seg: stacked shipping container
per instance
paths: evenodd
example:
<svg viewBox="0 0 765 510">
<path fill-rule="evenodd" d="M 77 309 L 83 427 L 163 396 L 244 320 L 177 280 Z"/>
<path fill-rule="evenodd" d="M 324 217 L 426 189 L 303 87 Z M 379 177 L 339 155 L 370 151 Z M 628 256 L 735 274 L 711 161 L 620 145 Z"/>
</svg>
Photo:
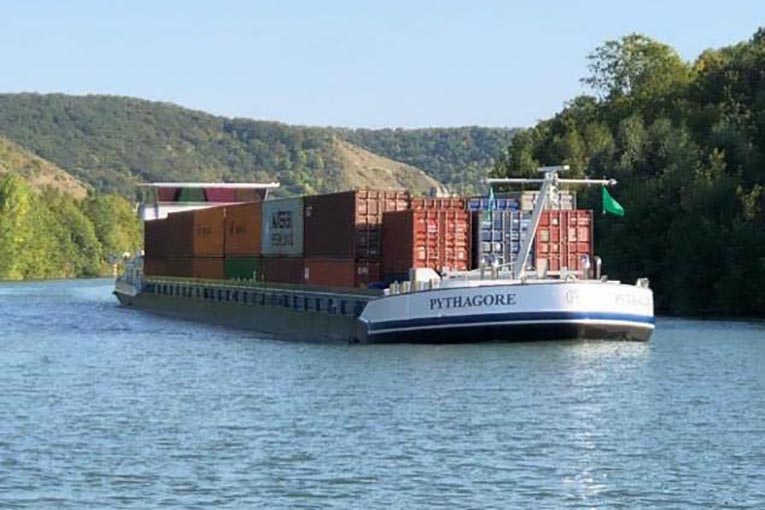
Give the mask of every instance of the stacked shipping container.
<svg viewBox="0 0 765 510">
<path fill-rule="evenodd" d="M 491 263 L 495 261 L 510 270 L 514 269 L 513 265 L 518 257 L 522 239 L 528 234 L 531 221 L 531 213 L 518 210 L 495 210 L 491 211 L 475 211 L 472 216 L 473 238 L 473 267 L 480 267 L 481 263 Z"/>
<path fill-rule="evenodd" d="M 224 258 L 223 267 L 225 279 L 235 279 L 258 280 L 262 278 L 261 256 L 263 241 L 261 228 L 263 212 L 262 202 L 247 203 L 234 205 L 225 207 L 225 223 Z"/>
<path fill-rule="evenodd" d="M 166 238 L 165 261 L 165 274 L 172 276 L 211 279 L 219 279 L 223 277 L 224 231 L 224 207 L 215 207 L 169 214 L 166 220 L 154 220 L 154 222 L 163 221 L 165 225 L 158 230 L 165 229 Z"/>
<path fill-rule="evenodd" d="M 144 269 L 146 274 L 216 279 L 249 279 L 279 283 L 350 287 L 365 287 L 377 281 L 405 278 L 411 268 L 466 270 L 476 267 L 486 257 L 509 265 L 516 260 L 522 239 L 530 226 L 530 213 L 523 210 L 524 197 L 468 200 L 460 198 L 413 198 L 405 191 L 361 190 L 334 194 L 248 203 L 170 214 L 167 219 L 145 222 L 145 248 Z M 555 274 L 563 268 L 581 272 L 582 255 L 592 256 L 592 211 L 550 210 L 543 213 L 532 253 L 548 272 Z"/>
<path fill-rule="evenodd" d="M 582 259 L 584 255 L 591 258 L 593 254 L 593 223 L 591 210 L 547 210 L 542 213 L 535 240 L 536 266 L 553 274 L 560 272 L 564 268 L 571 271 L 583 273 Z"/>
<path fill-rule="evenodd" d="M 444 207 L 442 208 L 427 208 L 385 213 L 383 225 L 383 246 L 382 269 L 386 279 L 403 278 L 411 268 L 429 268 L 437 270 L 448 268 L 455 270 L 470 270 L 471 243 L 469 214 L 465 209 Z"/>
<path fill-rule="evenodd" d="M 380 280 L 380 268 L 382 255 L 383 215 L 388 212 L 408 210 L 412 200 L 408 191 L 362 190 L 315 196 L 305 197 L 304 233 L 305 261 L 305 283 L 316 285 L 363 287 Z"/>
</svg>

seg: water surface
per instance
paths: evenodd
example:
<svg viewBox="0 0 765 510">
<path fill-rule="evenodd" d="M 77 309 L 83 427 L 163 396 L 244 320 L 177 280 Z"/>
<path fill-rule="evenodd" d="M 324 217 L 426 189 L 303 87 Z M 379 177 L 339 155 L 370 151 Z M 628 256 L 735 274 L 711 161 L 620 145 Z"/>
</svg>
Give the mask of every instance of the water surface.
<svg viewBox="0 0 765 510">
<path fill-rule="evenodd" d="M 119 307 L 110 294 L 109 280 L 0 284 L 0 508 L 478 508 L 765 508 L 765 324 L 660 320 L 650 343 L 560 342 L 434 346 L 315 345 L 262 339 L 253 334 L 161 318 Z"/>
</svg>

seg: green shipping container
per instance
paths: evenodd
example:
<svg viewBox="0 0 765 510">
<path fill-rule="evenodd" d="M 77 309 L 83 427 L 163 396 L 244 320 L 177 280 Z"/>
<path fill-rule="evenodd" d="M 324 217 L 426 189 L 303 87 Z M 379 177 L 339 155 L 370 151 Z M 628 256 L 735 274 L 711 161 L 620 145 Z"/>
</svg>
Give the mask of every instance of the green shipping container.
<svg viewBox="0 0 765 510">
<path fill-rule="evenodd" d="M 226 279 L 262 280 L 262 268 L 261 257 L 254 256 L 250 257 L 226 257 L 224 261 L 224 274 Z"/>
</svg>

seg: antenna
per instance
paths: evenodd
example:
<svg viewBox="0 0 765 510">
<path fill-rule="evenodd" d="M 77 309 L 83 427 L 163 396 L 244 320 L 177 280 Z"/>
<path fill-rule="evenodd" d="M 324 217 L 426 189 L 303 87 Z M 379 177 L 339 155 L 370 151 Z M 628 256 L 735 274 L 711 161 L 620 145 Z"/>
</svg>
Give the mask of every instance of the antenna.
<svg viewBox="0 0 765 510">
<path fill-rule="evenodd" d="M 561 179 L 557 174 L 570 170 L 569 165 L 539 167 L 536 171 L 543 174 L 543 178 L 488 178 L 483 181 L 490 186 L 497 184 L 537 184 L 541 185 L 539 194 L 533 210 L 529 232 L 522 241 L 519 253 L 519 257 L 513 268 L 513 275 L 515 279 L 523 278 L 531 247 L 538 228 L 542 212 L 547 206 L 548 202 L 556 203 L 558 191 L 558 186 L 562 184 L 614 186 L 618 182 L 614 179 Z"/>
</svg>

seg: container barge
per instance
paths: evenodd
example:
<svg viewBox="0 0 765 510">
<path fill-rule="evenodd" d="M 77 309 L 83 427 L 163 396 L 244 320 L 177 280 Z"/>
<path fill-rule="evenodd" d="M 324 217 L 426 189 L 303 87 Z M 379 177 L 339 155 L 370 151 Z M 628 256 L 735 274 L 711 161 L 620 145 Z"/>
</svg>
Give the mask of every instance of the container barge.
<svg viewBox="0 0 765 510">
<path fill-rule="evenodd" d="M 614 184 L 610 181 L 560 179 L 560 167 L 547 167 L 539 179 L 502 179 L 503 183 L 538 184 L 541 189 L 533 195 L 479 199 L 412 197 L 404 191 L 365 190 L 291 199 L 268 199 L 269 185 L 215 185 L 176 183 L 152 184 L 156 202 L 143 208 L 145 223 L 145 249 L 116 281 L 114 293 L 123 305 L 165 315 L 257 331 L 264 334 L 289 339 L 375 343 L 408 342 L 424 343 L 574 339 L 648 340 L 654 329 L 653 295 L 645 278 L 628 285 L 600 275 L 600 260 L 593 255 L 592 211 L 576 210 L 575 200 L 558 189 L 561 184 Z M 204 191 L 191 201 L 177 201 L 191 189 Z M 244 192 L 259 195 L 240 204 Z"/>
</svg>

